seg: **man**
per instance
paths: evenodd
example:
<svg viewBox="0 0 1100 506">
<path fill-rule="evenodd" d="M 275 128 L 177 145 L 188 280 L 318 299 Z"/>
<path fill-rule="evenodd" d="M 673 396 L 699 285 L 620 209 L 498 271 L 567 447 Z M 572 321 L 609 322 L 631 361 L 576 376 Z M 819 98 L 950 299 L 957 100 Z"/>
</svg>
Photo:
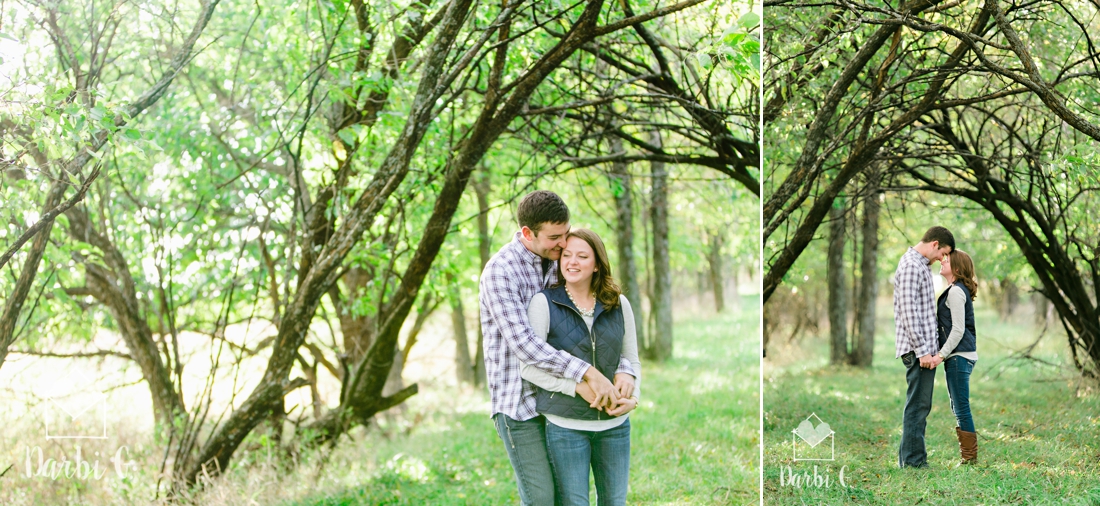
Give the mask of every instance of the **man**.
<svg viewBox="0 0 1100 506">
<path fill-rule="evenodd" d="M 900 357 L 906 367 L 907 393 L 903 417 L 903 431 L 899 450 L 898 467 L 922 467 L 927 465 L 925 438 L 926 419 L 931 409 L 935 376 L 935 367 L 943 360 L 938 355 L 935 298 L 932 274 L 929 265 L 955 250 L 955 243 L 952 233 L 944 227 L 936 226 L 927 230 L 920 243 L 908 249 L 901 259 L 894 276 L 894 312 L 896 327 L 896 358 Z"/>
<path fill-rule="evenodd" d="M 534 295 L 557 281 L 558 271 L 555 261 L 559 259 L 570 227 L 568 208 L 557 194 L 539 190 L 526 195 L 519 204 L 517 214 L 520 230 L 487 264 L 481 277 L 479 294 L 480 314 L 484 339 L 486 372 L 492 407 L 492 417 L 513 467 L 521 501 L 523 505 L 552 506 L 555 498 L 553 477 L 545 442 L 545 419 L 535 411 L 535 386 L 521 379 L 521 363 L 532 365 L 554 376 L 588 382 L 597 396 L 592 406 L 612 406 L 617 400 L 617 388 L 594 367 L 564 351 L 557 350 L 537 337 L 528 320 L 527 306 Z M 631 381 L 633 372 L 625 358 L 616 372 L 616 383 Z"/>
</svg>

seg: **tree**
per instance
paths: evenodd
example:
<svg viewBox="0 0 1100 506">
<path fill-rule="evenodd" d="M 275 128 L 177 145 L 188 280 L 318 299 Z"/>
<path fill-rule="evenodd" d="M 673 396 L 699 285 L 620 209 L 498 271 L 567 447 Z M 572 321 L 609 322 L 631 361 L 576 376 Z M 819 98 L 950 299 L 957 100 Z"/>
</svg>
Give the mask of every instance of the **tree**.
<svg viewBox="0 0 1100 506">
<path fill-rule="evenodd" d="M 1039 193 L 1049 167 L 1065 156 L 1067 141 L 1047 142 L 1050 118 L 1065 123 L 1069 145 L 1100 139 L 1100 131 L 1082 106 L 1096 94 L 1081 78 L 1095 75 L 1096 52 L 1078 10 L 1052 3 L 1036 18 L 1017 7 L 1004 8 L 995 0 L 988 0 L 977 10 L 958 14 L 935 2 L 914 1 L 883 9 L 857 4 L 842 6 L 822 15 L 795 4 L 775 1 L 768 36 L 777 52 L 769 56 L 765 119 L 777 134 L 770 138 L 776 175 L 770 179 L 764 210 L 764 235 L 769 252 L 763 297 L 768 300 L 806 249 L 837 196 L 854 181 L 881 180 L 888 191 L 927 191 L 962 197 L 980 206 L 1012 236 L 1046 291 L 1083 286 L 1082 272 L 1070 266 L 1054 272 L 1048 265 L 1087 265 L 1088 251 L 1065 246 L 1055 226 L 1031 225 L 1039 217 L 1070 219 L 1067 205 L 1085 201 L 1086 189 Z M 1093 333 L 1090 312 L 1066 300 L 1060 311 L 1076 356 L 1091 356 L 1078 364 L 1085 371 L 1096 368 L 1089 346 Z M 1037 37 L 1065 42 L 1041 47 L 1045 58 L 1063 64 L 1042 73 L 1028 44 Z M 1001 159 L 978 156 L 982 149 L 996 150 Z M 1003 210 L 1030 202 L 1033 210 Z M 1048 205 L 1060 208 L 1058 214 L 1042 210 Z M 1085 251 L 1075 262 L 1069 251 Z M 947 176 L 929 174 L 930 167 Z"/>
<path fill-rule="evenodd" d="M 462 302 L 462 297 L 453 272 L 447 272 L 448 303 L 451 307 L 451 317 L 456 347 L 455 362 L 457 380 L 461 383 L 473 384 L 475 378 L 473 365 L 471 361 L 467 334 L 465 313 Z"/>
<path fill-rule="evenodd" d="M 721 312 L 725 311 L 724 281 L 723 257 L 724 233 L 723 228 L 708 232 L 708 243 L 707 257 L 709 281 L 712 288 L 716 311 Z M 734 277 L 736 280 L 736 272 Z"/>
<path fill-rule="evenodd" d="M 645 356 L 650 359 L 661 361 L 671 358 L 673 338 L 671 269 L 669 263 L 668 192 L 668 175 L 665 163 L 660 161 L 650 161 L 652 183 L 650 208 L 650 219 L 652 223 L 652 244 L 653 284 L 651 300 L 651 308 L 654 324 L 652 332 L 646 333 L 651 336 L 644 349 Z M 650 140 L 652 144 L 660 146 L 661 141 L 659 134 L 654 133 Z"/>
<path fill-rule="evenodd" d="M 489 211 L 488 196 L 491 190 L 490 173 L 487 169 L 483 168 L 479 173 L 474 184 L 478 205 L 478 213 L 477 217 L 478 231 L 479 273 L 483 272 L 486 265 L 491 257 L 491 238 L 489 228 Z M 477 328 L 476 352 L 473 366 L 475 385 L 484 386 L 487 380 L 485 368 L 484 347 L 483 341 L 484 337 L 479 314 Z"/>
<path fill-rule="evenodd" d="M 22 147 L 8 165 L 23 164 L 28 156 L 37 170 L 52 183 L 45 197 L 40 220 L 28 228 L 0 258 L 0 269 L 28 239 L 35 238 L 17 281 L 0 314 L 0 367 L 16 337 L 14 330 L 24 303 L 37 274 L 55 218 L 83 199 L 90 185 L 101 172 L 97 167 L 84 177 L 83 169 L 114 136 L 134 118 L 155 104 L 166 92 L 181 69 L 191 60 L 194 47 L 210 19 L 219 0 L 208 0 L 197 15 L 191 30 L 159 79 L 126 105 L 109 111 L 97 102 L 96 88 L 103 76 L 111 46 L 122 21 L 122 11 L 112 9 L 101 25 L 94 18 L 90 19 L 91 33 L 88 55 L 82 55 L 64 30 L 58 5 L 42 6 L 46 18 L 42 23 L 58 47 L 59 62 L 75 79 L 70 86 L 49 87 L 51 104 L 36 114 L 11 117 L 6 114 L 0 119 L 0 137 L 4 137 L 4 143 Z M 48 132 L 63 124 L 68 137 L 76 141 L 74 146 L 58 146 L 53 150 L 46 148 Z M 174 404 L 172 392 L 154 386 L 154 403 L 162 408 Z M 80 182 L 76 195 L 62 204 L 61 199 L 67 186 L 76 185 L 73 181 Z M 170 411 L 158 410 L 158 415 L 170 417 Z M 132 129 L 122 133 L 133 138 Z M 11 174 L 26 174 L 21 169 Z M 143 363 L 143 368 L 155 366 Z"/>
<path fill-rule="evenodd" d="M 633 310 L 638 342 L 645 343 L 645 323 L 642 314 L 641 292 L 638 271 L 634 256 L 634 241 L 633 180 L 627 162 L 615 161 L 612 165 L 610 176 L 615 203 L 616 218 L 615 222 L 618 253 L 618 280 Z M 612 148 L 617 151 L 622 148 L 622 139 L 613 136 L 610 140 Z"/>
<path fill-rule="evenodd" d="M 861 240 L 859 284 L 856 305 L 857 339 L 851 357 L 851 364 L 863 367 L 872 367 L 875 329 L 876 304 L 878 297 L 878 263 L 879 217 L 880 212 L 878 178 L 877 172 L 872 172 L 864 189 L 866 194 L 862 202 L 863 213 L 860 234 Z"/>
<path fill-rule="evenodd" d="M 829 238 L 827 271 L 828 297 L 828 314 L 830 330 L 830 362 L 834 364 L 844 364 L 848 362 L 848 329 L 847 320 L 848 298 L 845 284 L 844 252 L 846 241 L 846 212 L 843 200 L 838 200 L 830 212 Z"/>
</svg>

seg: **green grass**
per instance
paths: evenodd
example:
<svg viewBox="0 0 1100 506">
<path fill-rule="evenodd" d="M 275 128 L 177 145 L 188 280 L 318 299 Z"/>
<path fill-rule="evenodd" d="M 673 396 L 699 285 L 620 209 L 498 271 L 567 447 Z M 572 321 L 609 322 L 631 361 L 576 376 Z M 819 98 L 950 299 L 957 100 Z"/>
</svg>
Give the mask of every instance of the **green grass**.
<svg viewBox="0 0 1100 506">
<path fill-rule="evenodd" d="M 873 369 L 827 367 L 828 350 L 820 342 L 803 350 L 807 359 L 778 366 L 766 365 L 764 429 L 765 456 L 764 486 L 765 504 L 1063 504 L 1100 505 L 1100 402 L 1094 386 L 1081 381 L 1066 364 L 1069 360 L 1064 334 L 1050 331 L 1031 354 L 1061 368 L 1015 357 L 1012 353 L 1034 342 L 1042 330 L 1027 321 L 1001 322 L 990 312 L 978 313 L 979 357 L 971 381 L 971 404 L 979 437 L 979 466 L 954 468 L 959 455 L 942 367 L 937 369 L 934 403 L 926 431 L 930 468 L 900 470 L 896 466 L 905 390 L 904 368 L 894 356 L 893 322 L 890 311 L 879 321 Z M 793 461 L 792 429 L 814 412 L 835 431 L 835 462 Z M 816 463 L 819 474 L 831 476 L 832 487 L 781 485 L 781 472 L 812 473 Z M 835 482 L 843 466 L 847 488 Z"/>
<path fill-rule="evenodd" d="M 674 358 L 662 365 L 643 361 L 642 406 L 632 414 L 632 458 L 628 502 L 632 504 L 743 504 L 758 498 L 758 446 L 759 297 L 743 297 L 740 311 L 727 311 L 724 315 L 693 314 L 677 315 Z M 518 497 L 509 462 L 486 411 L 436 419 L 407 435 L 386 439 L 373 432 L 357 444 L 369 446 L 371 477 L 355 485 L 316 494 L 293 504 L 325 506 L 360 504 L 517 504 Z"/>
</svg>

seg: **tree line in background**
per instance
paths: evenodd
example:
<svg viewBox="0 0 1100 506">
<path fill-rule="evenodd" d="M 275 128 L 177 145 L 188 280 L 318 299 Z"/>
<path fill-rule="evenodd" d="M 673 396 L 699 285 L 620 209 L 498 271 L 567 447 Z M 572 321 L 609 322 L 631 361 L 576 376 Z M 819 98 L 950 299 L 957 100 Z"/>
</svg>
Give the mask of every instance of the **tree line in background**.
<svg viewBox="0 0 1100 506">
<path fill-rule="evenodd" d="M 793 283 L 792 274 L 815 238 L 827 238 L 829 317 L 836 360 L 851 352 L 854 363 L 870 364 L 866 349 L 873 334 L 873 296 L 884 269 L 876 269 L 875 229 L 885 217 L 902 209 L 879 206 L 883 199 L 905 202 L 939 200 L 954 211 L 932 216 L 925 222 L 906 221 L 910 238 L 934 222 L 956 229 L 956 240 L 965 246 L 985 231 L 966 226 L 975 222 L 999 228 L 1015 250 L 998 252 L 992 264 L 1012 258 L 1026 263 L 1034 289 L 1050 302 L 1066 332 L 1074 363 L 1083 375 L 1095 378 L 1100 367 L 1100 310 L 1097 305 L 1100 270 L 1096 193 L 1100 186 L 1096 141 L 1100 139 L 1100 95 L 1094 83 L 1100 75 L 1100 55 L 1093 39 L 1097 5 L 1087 2 L 1040 1 L 1023 4 L 991 0 L 952 2 L 913 0 L 894 5 L 844 3 L 827 6 L 784 0 L 765 1 L 767 18 L 763 115 L 769 166 L 763 201 L 763 236 L 765 252 L 764 300 L 767 308 L 782 283 Z M 858 336 L 852 346 L 840 347 L 844 334 L 843 270 L 839 260 L 848 223 L 859 223 L 860 282 L 855 292 Z"/>
<path fill-rule="evenodd" d="M 511 204 L 534 187 L 555 189 L 617 249 L 619 277 L 636 307 L 649 303 L 644 354 L 659 361 L 672 354 L 672 276 L 704 278 L 720 311 L 728 295 L 721 290 L 738 263 L 755 266 L 759 151 L 759 17 L 743 6 L 700 0 L 673 3 L 587 0 L 571 3 L 528 1 L 479 4 L 468 0 L 265 5 L 211 0 L 196 5 L 24 1 L 3 17 L 3 35 L 20 41 L 0 113 L 4 234 L 0 363 L 10 351 L 65 357 L 116 356 L 135 362 L 149 388 L 173 494 L 227 469 L 236 450 L 261 427 L 282 438 L 288 392 L 308 387 L 314 400 L 309 413 L 293 419 L 301 446 L 335 445 L 342 434 L 416 394 L 418 385 L 402 385 L 400 372 L 428 316 L 446 302 L 455 331 L 457 371 L 462 381 L 484 382 L 481 336 L 466 335 L 477 274 L 512 226 Z M 264 360 L 264 373 L 225 414 L 211 411 L 220 370 L 237 370 L 250 356 Z M 212 368 L 202 392 L 185 392 L 180 340 L 192 332 L 208 336 Z M 63 354 L 46 348 L 90 340 L 99 327 L 118 332 L 126 349 Z M 226 327 L 255 321 L 270 323 L 273 333 L 256 343 L 232 342 Z M 341 383 L 338 407 L 328 410 L 316 386 L 324 373 Z M 341 341 L 325 342 L 312 328 L 326 324 Z"/>
</svg>

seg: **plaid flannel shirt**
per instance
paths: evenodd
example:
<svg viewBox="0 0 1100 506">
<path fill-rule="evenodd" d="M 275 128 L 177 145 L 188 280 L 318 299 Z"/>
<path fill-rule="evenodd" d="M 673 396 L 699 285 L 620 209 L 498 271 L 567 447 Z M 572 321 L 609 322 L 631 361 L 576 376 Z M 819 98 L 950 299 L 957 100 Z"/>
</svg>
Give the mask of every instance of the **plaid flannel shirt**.
<svg viewBox="0 0 1100 506">
<path fill-rule="evenodd" d="M 553 263 L 544 276 L 542 269 L 542 258 L 526 249 L 517 231 L 513 239 L 491 258 L 480 277 L 479 300 L 487 381 L 491 398 L 492 414 L 501 413 L 521 422 L 536 417 L 535 386 L 521 378 L 521 362 L 530 364 L 552 375 L 580 382 L 590 364 L 563 351 L 556 349 L 537 337 L 529 324 L 527 308 L 534 295 L 556 282 L 558 271 L 557 262 Z M 621 358 L 618 372 L 625 372 L 636 376 L 626 358 Z"/>
<path fill-rule="evenodd" d="M 928 260 L 914 249 L 910 247 L 900 260 L 894 276 L 894 311 L 896 331 L 896 358 L 914 350 L 917 357 L 934 354 L 939 350 L 936 331 L 936 312 L 933 280 Z"/>
</svg>

